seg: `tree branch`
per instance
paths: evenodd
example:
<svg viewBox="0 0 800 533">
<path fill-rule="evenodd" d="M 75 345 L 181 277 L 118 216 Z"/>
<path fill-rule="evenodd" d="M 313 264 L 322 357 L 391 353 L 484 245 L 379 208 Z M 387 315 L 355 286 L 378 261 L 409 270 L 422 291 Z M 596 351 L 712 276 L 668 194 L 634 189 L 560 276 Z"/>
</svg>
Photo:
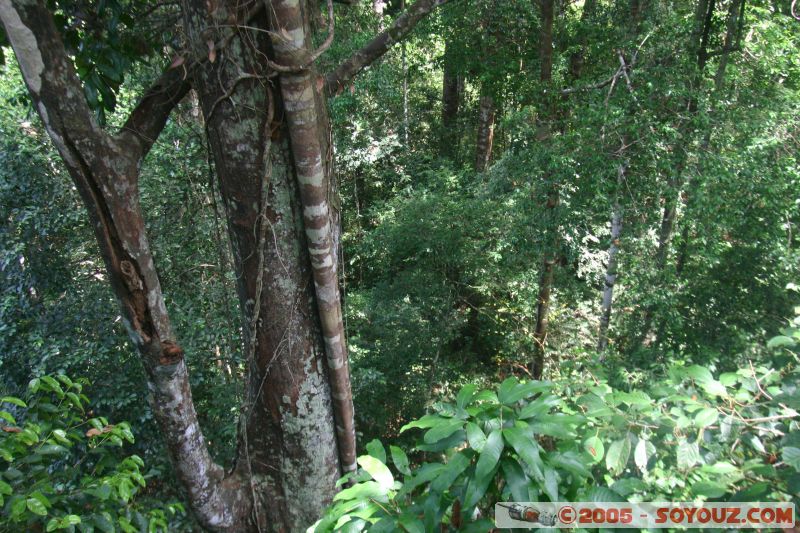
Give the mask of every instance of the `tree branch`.
<svg viewBox="0 0 800 533">
<path fill-rule="evenodd" d="M 351 56 L 332 71 L 325 75 L 324 80 L 325 91 L 329 95 L 339 94 L 351 81 L 356 75 L 379 58 L 395 44 L 402 40 L 413 30 L 417 23 L 439 6 L 443 4 L 448 0 L 418 0 L 398 17 L 390 27 L 376 36 L 366 45 Z"/>
<path fill-rule="evenodd" d="M 151 406 L 172 457 L 177 476 L 187 490 L 190 503 L 204 526 L 233 531 L 236 523 L 249 512 L 249 497 L 236 482 L 224 483 L 225 472 L 212 459 L 202 434 L 194 405 L 183 351 L 176 341 L 167 311 L 146 233 L 137 187 L 139 155 L 152 145 L 152 140 L 127 144 L 114 141 L 97 123 L 85 100 L 81 84 L 44 0 L 0 0 L 0 20 L 12 45 L 34 106 L 73 180 L 87 210 L 115 294 L 122 307 L 124 322 L 142 360 L 151 396 Z M 132 126 L 126 134 L 139 139 L 148 132 L 156 136 L 163 126 L 172 102 L 180 92 L 156 92 L 148 93 L 132 115 Z M 239 509 L 232 509 L 228 503 L 233 499 L 244 502 Z"/>
<path fill-rule="evenodd" d="M 156 80 L 133 110 L 116 136 L 121 139 L 134 141 L 138 148 L 134 156 L 140 160 L 147 154 L 164 127 L 173 108 L 180 102 L 190 89 L 190 83 L 182 68 L 171 68 L 166 71 Z"/>
</svg>

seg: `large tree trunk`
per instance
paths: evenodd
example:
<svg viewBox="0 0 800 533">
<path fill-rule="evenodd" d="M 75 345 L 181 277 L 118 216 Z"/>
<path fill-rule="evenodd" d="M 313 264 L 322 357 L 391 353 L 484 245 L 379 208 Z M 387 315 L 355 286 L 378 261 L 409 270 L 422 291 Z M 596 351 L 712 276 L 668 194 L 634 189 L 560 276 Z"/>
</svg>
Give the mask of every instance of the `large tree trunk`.
<svg viewBox="0 0 800 533">
<path fill-rule="evenodd" d="M 147 378 L 151 407 L 166 441 L 178 478 L 187 489 L 189 500 L 199 519 L 205 526 L 232 531 L 250 511 L 250 495 L 243 488 L 236 474 L 226 477 L 222 469 L 212 461 L 204 442 L 192 400 L 184 354 L 172 330 L 146 234 L 138 194 L 138 170 L 140 163 L 163 126 L 172 107 L 189 89 L 177 73 L 167 73 L 135 110 L 119 134 L 111 136 L 99 127 L 84 99 L 80 84 L 44 2 L 13 2 L 0 0 L 0 16 L 21 68 L 25 81 L 40 117 L 74 181 L 90 216 L 100 250 L 114 291 L 121 304 L 126 327 L 141 357 Z"/>
<path fill-rule="evenodd" d="M 480 98 L 479 106 L 475 166 L 476 171 L 481 172 L 485 171 L 491 159 L 492 149 L 494 134 L 495 111 L 493 98 L 487 94 L 483 94 Z"/>
<path fill-rule="evenodd" d="M 236 470 L 248 481 L 255 500 L 253 519 L 264 529 L 295 531 L 320 514 L 335 492 L 335 479 L 355 466 L 355 433 L 334 255 L 335 246 L 328 193 L 327 121 L 311 79 L 308 29 L 297 1 L 272 2 L 273 21 L 262 14 L 248 24 L 270 30 L 281 37 L 279 42 L 267 42 L 266 32 L 255 31 L 233 36 L 214 63 L 205 62 L 195 71 L 194 83 L 200 95 L 233 245 L 248 365 L 245 404 L 242 409 Z M 197 54 L 208 53 L 206 28 L 232 15 L 220 5 L 212 15 L 206 13 L 205 2 L 196 1 L 185 7 L 187 33 Z M 279 90 L 266 79 L 275 75 L 272 63 L 297 66 L 297 72 L 282 72 Z M 271 46 L 275 52 L 273 60 L 249 52 L 248 46 L 267 51 Z M 295 36 L 295 41 L 287 42 L 285 35 Z M 233 11 L 239 21 L 244 15 Z"/>
</svg>

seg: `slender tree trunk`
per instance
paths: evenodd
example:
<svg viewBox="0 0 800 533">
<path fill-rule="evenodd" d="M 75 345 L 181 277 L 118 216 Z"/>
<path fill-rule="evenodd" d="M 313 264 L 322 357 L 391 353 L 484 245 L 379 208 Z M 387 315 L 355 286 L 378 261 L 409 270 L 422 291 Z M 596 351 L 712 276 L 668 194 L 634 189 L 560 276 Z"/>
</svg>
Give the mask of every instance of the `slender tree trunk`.
<svg viewBox="0 0 800 533">
<path fill-rule="evenodd" d="M 407 47 L 404 41 L 401 45 L 401 61 L 403 81 L 402 86 L 403 110 L 403 129 L 404 145 L 408 148 L 409 142 L 409 105 L 408 82 Z M 405 10 L 405 0 L 400 0 L 401 10 Z"/>
<path fill-rule="evenodd" d="M 618 166 L 615 196 L 611 220 L 611 241 L 608 252 L 608 258 L 605 275 L 602 299 L 597 351 L 601 354 L 606 350 L 608 343 L 608 333 L 612 312 L 613 295 L 617 277 L 617 257 L 620 247 L 620 241 L 623 225 L 623 215 L 620 197 L 629 163 L 626 159 Z"/>
<path fill-rule="evenodd" d="M 715 0 L 699 0 L 696 8 L 695 17 L 696 22 L 692 49 L 696 56 L 696 67 L 690 83 L 690 94 L 687 106 L 689 119 L 682 129 L 685 137 L 690 136 L 698 106 L 698 93 L 701 89 L 704 72 L 708 57 L 707 51 L 714 8 Z M 671 240 L 676 216 L 678 203 L 684 183 L 683 173 L 687 162 L 687 151 L 689 147 L 689 140 L 676 147 L 677 157 L 673 173 L 669 181 L 669 189 L 664 198 L 664 208 L 660 228 L 656 256 L 656 268 L 658 272 L 662 272 L 666 265 L 669 245 Z"/>
<path fill-rule="evenodd" d="M 483 94 L 480 99 L 479 105 L 475 168 L 479 172 L 485 171 L 490 161 L 491 157 L 494 133 L 495 111 L 493 98 L 487 94 Z"/>
<path fill-rule="evenodd" d="M 541 379 L 544 369 L 546 342 L 548 334 L 549 319 L 548 319 L 555 266 L 559 258 L 558 247 L 557 224 L 555 220 L 555 210 L 559 203 L 559 195 L 558 184 L 552 183 L 545 209 L 550 213 L 546 218 L 550 221 L 551 228 L 545 231 L 552 234 L 548 236 L 546 247 L 543 255 L 537 300 L 536 323 L 534 331 L 534 350 L 531 368 L 534 379 Z M 553 51 L 552 32 L 554 13 L 554 0 L 540 0 L 541 16 L 541 28 L 539 48 L 540 62 L 540 80 L 548 86 L 552 79 Z M 545 110 L 542 114 L 545 120 L 552 120 L 554 115 L 551 110 L 550 95 L 545 93 L 543 106 Z M 550 137 L 551 126 L 545 123 L 540 125 L 539 129 L 541 133 L 538 140 L 545 143 Z"/>
<path fill-rule="evenodd" d="M 464 80 L 453 60 L 452 45 L 448 40 L 445 45 L 443 72 L 442 111 L 442 154 L 451 156 L 457 152 L 459 133 L 457 129 L 457 118 L 463 96 Z"/>
</svg>

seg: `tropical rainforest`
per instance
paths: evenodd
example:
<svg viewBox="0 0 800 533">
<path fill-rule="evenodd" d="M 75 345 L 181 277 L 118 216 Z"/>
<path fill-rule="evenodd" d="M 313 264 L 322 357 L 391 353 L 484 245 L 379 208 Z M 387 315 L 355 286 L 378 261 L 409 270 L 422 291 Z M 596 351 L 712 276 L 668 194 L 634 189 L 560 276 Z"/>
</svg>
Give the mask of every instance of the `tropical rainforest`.
<svg viewBox="0 0 800 533">
<path fill-rule="evenodd" d="M 434 532 L 494 530 L 496 502 L 800 502 L 800 5 L 777 0 L 0 0 L 0 531 Z"/>
</svg>

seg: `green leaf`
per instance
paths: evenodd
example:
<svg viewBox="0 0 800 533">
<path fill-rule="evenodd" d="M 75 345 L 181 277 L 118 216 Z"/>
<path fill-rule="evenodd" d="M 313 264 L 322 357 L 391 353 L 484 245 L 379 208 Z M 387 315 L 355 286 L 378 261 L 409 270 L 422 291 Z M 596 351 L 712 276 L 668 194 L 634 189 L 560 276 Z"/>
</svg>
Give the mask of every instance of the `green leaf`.
<svg viewBox="0 0 800 533">
<path fill-rule="evenodd" d="M 46 526 L 46 532 L 50 532 L 55 530 L 59 528 L 60 526 L 60 522 L 58 518 L 51 518 L 48 522 Z"/>
<path fill-rule="evenodd" d="M 784 447 L 782 450 L 782 454 L 783 462 L 788 465 L 800 472 L 800 448 L 792 447 Z"/>
<path fill-rule="evenodd" d="M 368 454 L 380 460 L 381 462 L 386 463 L 386 453 L 384 448 L 381 442 L 377 439 L 374 439 L 366 445 L 366 447 Z"/>
<path fill-rule="evenodd" d="M 452 456 L 433 482 L 431 484 L 431 489 L 441 493 L 447 490 L 458 477 L 470 464 L 470 460 L 463 453 L 457 453 Z"/>
<path fill-rule="evenodd" d="M 616 441 L 611 444 L 606 455 L 606 464 L 607 468 L 612 474 L 619 475 L 624 470 L 630 456 L 631 448 L 631 441 L 628 435 L 624 438 Z"/>
<path fill-rule="evenodd" d="M 364 470 L 368 472 L 373 479 L 378 482 L 381 487 L 389 490 L 394 484 L 394 479 L 388 467 L 383 462 L 376 458 L 369 455 L 363 455 L 357 458 L 357 462 Z"/>
<path fill-rule="evenodd" d="M 28 510 L 37 515 L 42 516 L 47 516 L 47 510 L 44 504 L 36 498 L 31 497 L 26 499 L 26 506 Z"/>
<path fill-rule="evenodd" d="M 505 439 L 511 446 L 520 458 L 529 469 L 534 478 L 540 481 L 544 481 L 543 469 L 544 465 L 540 455 L 538 444 L 530 438 L 520 429 L 516 427 L 502 429 L 502 434 Z"/>
<path fill-rule="evenodd" d="M 781 336 L 776 336 L 770 339 L 767 344 L 767 347 L 771 349 L 776 348 L 787 346 L 794 346 L 796 343 L 795 339 L 785 336 L 779 335 Z"/>
<path fill-rule="evenodd" d="M 568 471 L 574 475 L 579 477 L 588 478 L 592 477 L 591 473 L 585 465 L 585 461 L 577 453 L 571 451 L 551 453 L 549 454 L 548 461 L 551 465 L 556 466 Z"/>
<path fill-rule="evenodd" d="M 502 384 L 498 396 L 500 402 L 507 405 L 512 405 L 523 399 L 542 392 L 552 389 L 553 384 L 549 382 L 532 381 L 520 384 L 516 384 L 507 391 L 503 391 Z"/>
<path fill-rule="evenodd" d="M 725 495 L 727 492 L 726 486 L 720 483 L 707 480 L 701 480 L 694 483 L 691 487 L 692 493 L 696 496 L 705 496 L 709 498 L 718 498 Z"/>
<path fill-rule="evenodd" d="M 45 455 L 64 455 L 70 452 L 63 446 L 54 444 L 44 444 L 37 449 L 38 453 Z"/>
<path fill-rule="evenodd" d="M 499 401 L 503 404 L 507 404 L 511 403 L 509 399 L 512 392 L 519 383 L 516 377 L 513 376 L 506 379 L 502 382 L 498 388 L 498 392 L 497 396 Z"/>
<path fill-rule="evenodd" d="M 464 409 L 470 402 L 475 394 L 477 386 L 473 384 L 468 384 L 463 387 L 459 392 L 456 398 L 456 404 L 459 408 Z"/>
<path fill-rule="evenodd" d="M 648 440 L 640 438 L 634 451 L 634 460 L 637 467 L 641 472 L 645 472 L 647 469 L 647 465 L 650 459 L 656 452 L 655 446 Z"/>
<path fill-rule="evenodd" d="M 445 418 L 426 432 L 423 439 L 425 443 L 432 444 L 448 437 L 463 427 L 465 421 L 458 419 L 447 419 Z"/>
<path fill-rule="evenodd" d="M 695 442 L 691 443 L 684 439 L 679 444 L 677 448 L 677 464 L 679 469 L 684 470 L 688 469 L 701 462 L 702 460 L 699 450 L 698 444 Z"/>
<path fill-rule="evenodd" d="M 530 425 L 531 430 L 538 435 L 546 435 L 561 439 L 570 439 L 574 437 L 574 433 L 567 426 L 555 423 L 545 422 L 535 423 Z"/>
<path fill-rule="evenodd" d="M 704 465 L 701 467 L 701 471 L 714 474 L 719 474 L 726 475 L 735 473 L 739 472 L 739 468 L 728 462 L 718 462 L 712 465 Z"/>
<path fill-rule="evenodd" d="M 595 463 L 600 462 L 603 458 L 605 453 L 605 449 L 602 440 L 597 437 L 598 436 L 594 436 L 587 439 L 583 442 L 583 447 L 586 452 L 590 455 Z"/>
<path fill-rule="evenodd" d="M 713 376 L 710 371 L 706 368 L 698 365 L 694 365 L 686 368 L 686 374 L 693 379 L 699 383 L 705 383 L 709 382 L 713 380 Z"/>
<path fill-rule="evenodd" d="M 558 492 L 558 474 L 552 467 L 546 466 L 544 470 L 544 480 L 543 487 L 545 494 L 549 497 L 551 502 L 559 501 Z"/>
<path fill-rule="evenodd" d="M 719 413 L 716 409 L 712 408 L 705 408 L 698 411 L 695 415 L 694 420 L 696 427 L 703 428 L 709 426 L 715 423 L 718 419 Z"/>
<path fill-rule="evenodd" d="M 425 415 L 419 419 L 411 422 L 401 427 L 399 433 L 402 433 L 409 429 L 416 428 L 430 428 L 446 420 L 451 420 L 448 418 L 442 417 L 438 415 L 433 414 Z"/>
<path fill-rule="evenodd" d="M 381 501 L 386 501 L 387 489 L 375 481 L 367 481 L 355 485 L 341 491 L 334 496 L 334 501 L 345 500 L 362 500 L 375 499 Z"/>
<path fill-rule="evenodd" d="M 471 405 L 475 404 L 478 402 L 487 402 L 491 404 L 495 404 L 499 403 L 498 398 L 494 391 L 488 390 L 482 390 L 474 395 L 468 404 Z"/>
<path fill-rule="evenodd" d="M 553 395 L 546 395 L 538 398 L 522 408 L 519 414 L 519 419 L 528 419 L 547 413 L 552 408 L 561 404 L 562 400 L 558 397 Z"/>
<path fill-rule="evenodd" d="M 405 452 L 400 448 L 394 445 L 390 446 L 390 451 L 393 463 L 399 472 L 406 475 L 410 475 L 411 471 L 408 458 Z"/>
<path fill-rule="evenodd" d="M 504 448 L 504 443 L 501 430 L 497 429 L 490 433 L 481 452 L 476 465 L 475 474 L 475 478 L 481 483 L 487 477 L 492 475 Z"/>
<path fill-rule="evenodd" d="M 402 514 L 398 520 L 398 522 L 403 528 L 403 529 L 409 533 L 425 533 L 425 528 L 423 522 L 418 518 L 410 514 Z"/>
<path fill-rule="evenodd" d="M 0 480 L 0 495 L 11 495 L 13 491 L 11 486 L 7 483 L 1 479 Z"/>
<path fill-rule="evenodd" d="M 712 379 L 711 381 L 705 382 L 700 385 L 708 394 L 724 397 L 728 396 L 727 389 L 720 382 Z"/>
<path fill-rule="evenodd" d="M 518 462 L 512 460 L 504 459 L 501 462 L 501 468 L 506 485 L 511 494 L 511 500 L 516 501 L 528 501 L 530 497 L 528 488 L 530 481 L 523 471 Z"/>
<path fill-rule="evenodd" d="M 468 422 L 466 426 L 466 434 L 470 447 L 479 453 L 482 451 L 486 442 L 486 436 L 479 426 L 472 422 Z"/>
<path fill-rule="evenodd" d="M 0 403 L 9 403 L 17 406 L 23 408 L 27 407 L 26 403 L 20 399 L 12 396 L 7 396 L 0 398 Z"/>
</svg>

